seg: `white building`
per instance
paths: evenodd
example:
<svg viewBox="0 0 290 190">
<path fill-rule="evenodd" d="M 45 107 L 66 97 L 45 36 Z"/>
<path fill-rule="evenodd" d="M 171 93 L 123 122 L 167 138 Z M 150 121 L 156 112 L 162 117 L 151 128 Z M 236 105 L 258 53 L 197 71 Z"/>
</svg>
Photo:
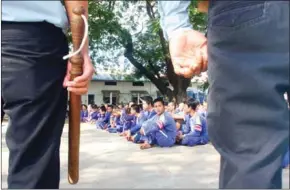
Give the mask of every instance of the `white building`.
<svg viewBox="0 0 290 190">
<path fill-rule="evenodd" d="M 153 83 L 146 79 L 136 81 L 123 79 L 125 78 L 120 75 L 114 75 L 106 73 L 101 73 L 103 74 L 98 74 L 94 76 L 90 84 L 89 90 L 87 95 L 82 95 L 82 103 L 85 104 L 95 103 L 95 104 L 99 105 L 104 103 L 111 104 L 127 103 L 133 101 L 137 103 L 141 103 L 139 98 L 145 95 L 150 95 L 153 99 L 162 95 Z M 194 79 L 190 89 L 197 88 L 197 83 Z"/>
<path fill-rule="evenodd" d="M 114 104 L 122 103 L 127 103 L 131 101 L 138 102 L 139 98 L 145 95 L 149 95 L 155 98 L 160 95 L 157 88 L 150 81 L 146 80 L 139 80 L 138 82 L 130 80 L 126 80 L 121 77 L 118 77 L 107 74 L 99 74 L 94 76 L 90 84 L 89 91 L 87 95 L 82 96 L 82 103 L 86 104 L 93 103 L 99 105 L 103 103 Z"/>
</svg>

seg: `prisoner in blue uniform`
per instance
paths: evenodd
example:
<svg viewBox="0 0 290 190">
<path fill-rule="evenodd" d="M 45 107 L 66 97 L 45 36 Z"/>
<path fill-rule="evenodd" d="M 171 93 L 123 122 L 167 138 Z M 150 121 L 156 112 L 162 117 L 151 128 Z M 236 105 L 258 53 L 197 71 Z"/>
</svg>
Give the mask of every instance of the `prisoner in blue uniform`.
<svg viewBox="0 0 290 190">
<path fill-rule="evenodd" d="M 177 133 L 176 142 L 177 144 L 181 144 L 180 143 L 182 139 L 181 140 L 181 135 L 190 132 L 188 131 L 190 128 L 190 124 L 189 119 L 190 121 L 190 115 L 185 113 L 184 114 L 184 118 L 180 128 L 178 130 L 177 128 Z"/>
<path fill-rule="evenodd" d="M 209 141 L 209 140 L 206 128 L 206 123 L 204 118 L 197 113 L 194 116 L 190 117 L 189 122 L 188 120 L 189 125 L 186 125 L 186 127 L 188 126 L 190 127 L 184 130 L 186 132 L 182 135 L 182 139 L 181 144 L 184 145 L 188 146 L 203 145 L 208 143 Z"/>
<path fill-rule="evenodd" d="M 144 141 L 143 136 L 142 134 L 141 136 L 140 130 L 143 124 L 144 125 L 145 125 L 147 121 L 148 121 L 153 118 L 156 114 L 156 113 L 153 108 L 151 111 L 145 111 L 144 114 L 146 115 L 142 116 L 142 117 L 139 123 L 141 124 L 134 126 L 136 127 L 132 127 L 132 129 L 130 131 L 134 133 L 133 139 L 132 139 L 134 143 L 139 143 Z"/>
<path fill-rule="evenodd" d="M 123 132 L 130 129 L 132 127 L 132 123 L 134 118 L 134 116 L 130 114 L 128 114 L 124 115 Z"/>
<path fill-rule="evenodd" d="M 156 112 L 153 110 L 149 111 L 142 111 L 139 117 L 139 119 L 138 124 L 132 126 L 131 131 L 130 129 L 131 133 L 131 134 L 135 134 L 136 133 L 140 130 L 143 123 L 148 120 L 152 118 L 156 115 Z"/>
<path fill-rule="evenodd" d="M 190 121 L 190 115 L 189 114 L 185 114 L 184 119 L 184 123 L 182 125 L 180 130 L 179 131 L 183 133 L 185 133 L 187 129 L 191 128 L 190 127 L 189 125 L 190 125 L 189 119 Z"/>
<path fill-rule="evenodd" d="M 97 122 L 96 123 L 96 127 L 99 129 L 104 129 L 107 124 L 109 123 L 110 119 L 110 114 L 111 116 L 110 112 L 106 112 L 106 110 L 105 106 L 101 106 L 100 111 L 100 117 L 99 117 Z"/>
<path fill-rule="evenodd" d="M 98 118 L 99 113 L 96 111 L 94 112 L 92 112 L 91 115 L 91 119 L 93 120 L 97 120 Z"/>
<path fill-rule="evenodd" d="M 186 124 L 184 129 L 180 135 L 179 137 L 181 140 L 181 144 L 184 145 L 189 146 L 202 145 L 207 144 L 209 140 L 207 131 L 206 122 L 204 118 L 197 112 L 197 107 L 198 109 L 199 102 L 193 99 L 189 99 L 186 105 L 185 106 L 185 110 L 189 116 L 190 117 Z"/>
<path fill-rule="evenodd" d="M 108 128 L 108 132 L 111 133 L 117 133 L 121 132 L 122 127 L 120 117 L 120 115 L 116 115 L 112 117 L 114 125 L 115 126 L 110 126 L 110 128 Z"/>
<path fill-rule="evenodd" d="M 100 125 L 101 129 L 107 129 L 109 127 L 112 114 L 113 108 L 113 106 L 112 105 L 108 105 L 105 115 L 105 117 L 103 121 L 101 121 Z"/>
<path fill-rule="evenodd" d="M 97 121 L 99 116 L 99 111 L 98 113 L 97 108 L 93 107 L 97 105 L 94 105 L 92 106 L 93 111 L 90 115 L 90 121 Z"/>
<path fill-rule="evenodd" d="M 86 122 L 88 119 L 89 115 L 87 106 L 83 104 L 82 106 L 81 115 L 80 113 L 81 121 L 82 122 Z"/>
<path fill-rule="evenodd" d="M 108 131 L 108 129 L 113 128 L 114 128 L 115 125 L 114 124 L 115 117 L 112 113 L 110 116 L 110 118 L 108 124 L 103 128 Z"/>
<path fill-rule="evenodd" d="M 133 135 L 140 131 L 142 125 L 147 119 L 147 118 L 144 111 L 142 111 L 139 116 L 135 116 L 135 118 L 134 118 L 132 126 L 130 130 L 130 134 Z"/>
<path fill-rule="evenodd" d="M 153 98 L 150 96 L 145 96 L 141 98 L 143 111 L 142 112 L 142 117 L 140 122 L 143 123 L 154 116 L 156 113 L 153 108 Z M 131 132 L 134 134 L 135 132 L 135 135 L 133 137 L 133 142 L 137 143 L 138 142 L 140 141 L 141 135 L 139 131 L 140 131 L 140 127 L 139 125 L 137 126 L 132 126 L 132 131 L 130 131 L 128 132 L 130 133 L 125 135 L 130 136 L 131 136 Z"/>
<path fill-rule="evenodd" d="M 162 147 L 170 147 L 174 145 L 175 143 L 177 132 L 175 122 L 171 115 L 167 112 L 165 112 L 165 108 L 163 99 L 162 98 L 158 98 L 154 100 L 154 107 L 157 114 L 151 119 L 144 123 L 140 131 L 143 136 L 144 143 L 140 145 L 140 148 L 143 149 L 151 148 L 154 144 L 155 145 Z"/>
<path fill-rule="evenodd" d="M 126 109 L 124 107 L 121 112 L 120 121 L 122 126 L 125 122 Z"/>
<path fill-rule="evenodd" d="M 121 133 L 123 130 L 123 123 L 121 119 L 121 116 L 117 116 L 115 120 L 116 126 L 116 133 Z"/>
<path fill-rule="evenodd" d="M 128 116 L 126 117 L 130 117 L 128 119 L 130 122 L 130 127 L 127 127 L 127 130 L 129 130 L 136 125 L 137 118 L 140 114 L 140 107 L 136 104 L 132 104 L 128 111 L 129 111 Z"/>
</svg>

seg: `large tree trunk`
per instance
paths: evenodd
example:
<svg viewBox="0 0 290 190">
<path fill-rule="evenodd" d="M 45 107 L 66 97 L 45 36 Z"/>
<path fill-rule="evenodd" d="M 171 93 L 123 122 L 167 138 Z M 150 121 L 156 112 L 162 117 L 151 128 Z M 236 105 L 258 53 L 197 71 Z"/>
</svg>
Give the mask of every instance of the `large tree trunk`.
<svg viewBox="0 0 290 190">
<path fill-rule="evenodd" d="M 186 90 L 190 84 L 190 80 L 175 74 L 171 60 L 168 54 L 168 48 L 166 44 L 166 40 L 164 38 L 162 28 L 157 32 L 160 38 L 160 42 L 162 50 L 164 56 L 164 60 L 166 63 L 166 73 L 169 83 L 173 86 L 173 90 L 169 89 L 166 84 L 162 79 L 156 78 L 154 73 L 150 72 L 140 63 L 135 59 L 133 54 L 134 50 L 133 44 L 132 37 L 130 33 L 126 31 L 122 31 L 124 36 L 126 36 L 126 40 L 122 43 L 125 49 L 124 56 L 145 76 L 156 86 L 161 93 L 167 97 L 170 101 L 174 101 L 178 103 L 182 102 L 187 97 Z M 154 3 L 147 0 L 146 5 L 148 15 L 152 20 L 156 19 L 153 9 Z M 151 69 L 154 70 L 154 68 Z"/>
<path fill-rule="evenodd" d="M 180 103 L 188 99 L 187 98 L 186 88 L 183 88 L 185 87 L 180 85 L 175 87 L 174 88 L 174 92 L 173 90 L 174 98 L 175 102 L 179 104 Z"/>
<path fill-rule="evenodd" d="M 131 63 L 132 64 L 154 84 L 160 92 L 164 95 L 166 95 L 171 98 L 173 96 L 173 92 L 168 88 L 165 82 L 163 82 L 163 80 L 156 78 L 154 74 L 146 69 L 143 65 L 136 60 L 133 55 L 134 49 L 132 40 L 132 36 L 128 33 L 127 34 L 127 39 L 126 44 L 123 44 L 123 45 L 125 49 L 124 55 Z"/>
<path fill-rule="evenodd" d="M 186 90 L 190 84 L 190 79 L 187 79 L 183 77 L 179 76 L 175 74 L 171 60 L 169 56 L 167 55 L 169 54 L 167 44 L 166 46 L 166 41 L 164 37 L 161 27 L 158 31 L 158 33 L 162 50 L 164 56 L 164 60 L 166 63 L 167 70 L 166 73 L 169 83 L 172 85 L 173 89 L 173 94 L 166 94 L 169 100 L 178 103 L 182 102 L 183 100 L 187 98 L 186 91 Z M 157 18 L 156 17 L 153 8 L 156 5 L 154 1 L 146 0 L 146 7 L 147 13 L 152 21 Z"/>
<path fill-rule="evenodd" d="M 187 99 L 187 95 L 186 91 L 190 84 L 190 82 L 191 80 L 175 74 L 171 60 L 172 59 L 168 59 L 166 60 L 167 68 L 167 75 L 168 79 L 174 90 L 173 91 L 173 95 L 174 99 L 173 100 L 177 103 L 179 103 Z"/>
</svg>

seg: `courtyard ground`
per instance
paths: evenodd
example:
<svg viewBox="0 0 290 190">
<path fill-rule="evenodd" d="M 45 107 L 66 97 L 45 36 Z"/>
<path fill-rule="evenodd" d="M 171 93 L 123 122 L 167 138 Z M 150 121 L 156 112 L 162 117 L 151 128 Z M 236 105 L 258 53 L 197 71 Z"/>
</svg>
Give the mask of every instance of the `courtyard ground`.
<svg viewBox="0 0 290 190">
<path fill-rule="evenodd" d="M 62 138 L 61 153 L 61 180 L 60 188 L 121 188 L 125 189 L 140 188 L 146 189 L 161 188 L 185 188 L 189 189 L 198 188 L 218 188 L 219 156 L 211 145 L 200 146 L 192 148 L 188 147 L 177 146 L 172 148 L 155 148 L 147 150 L 140 150 L 138 145 L 127 142 L 116 134 L 110 134 L 106 132 L 97 130 L 92 126 L 84 124 L 81 127 L 80 169 L 80 176 L 79 183 L 75 185 L 68 184 L 67 179 L 67 163 L 68 151 L 67 147 L 68 141 L 67 125 L 65 126 Z M 7 176 L 8 150 L 6 146 L 5 139 L 6 123 L 4 123 L 2 129 L 2 188 L 7 188 Z M 283 189 L 289 189 L 289 169 L 283 171 Z"/>
</svg>

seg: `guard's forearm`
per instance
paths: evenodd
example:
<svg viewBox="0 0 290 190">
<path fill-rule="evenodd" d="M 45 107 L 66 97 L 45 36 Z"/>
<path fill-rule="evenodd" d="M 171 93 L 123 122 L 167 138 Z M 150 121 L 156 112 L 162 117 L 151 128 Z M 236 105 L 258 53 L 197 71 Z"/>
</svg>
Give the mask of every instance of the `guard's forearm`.
<svg viewBox="0 0 290 190">
<path fill-rule="evenodd" d="M 189 17 L 188 9 L 190 5 L 191 1 L 163 1 L 159 0 L 158 3 L 158 10 L 160 14 L 160 23 L 165 35 L 165 38 L 168 40 L 173 36 L 176 31 L 193 29 L 192 28 L 192 26 L 190 22 Z"/>
<path fill-rule="evenodd" d="M 85 16 L 88 20 L 88 1 L 86 0 L 65 0 L 65 6 L 67 13 L 69 19 L 72 18 L 73 14 L 73 11 L 72 11 L 74 8 L 82 6 L 84 8 L 85 12 Z M 89 46 L 89 41 L 87 37 L 86 42 L 82 50 L 82 52 L 84 55 L 88 54 Z"/>
</svg>

